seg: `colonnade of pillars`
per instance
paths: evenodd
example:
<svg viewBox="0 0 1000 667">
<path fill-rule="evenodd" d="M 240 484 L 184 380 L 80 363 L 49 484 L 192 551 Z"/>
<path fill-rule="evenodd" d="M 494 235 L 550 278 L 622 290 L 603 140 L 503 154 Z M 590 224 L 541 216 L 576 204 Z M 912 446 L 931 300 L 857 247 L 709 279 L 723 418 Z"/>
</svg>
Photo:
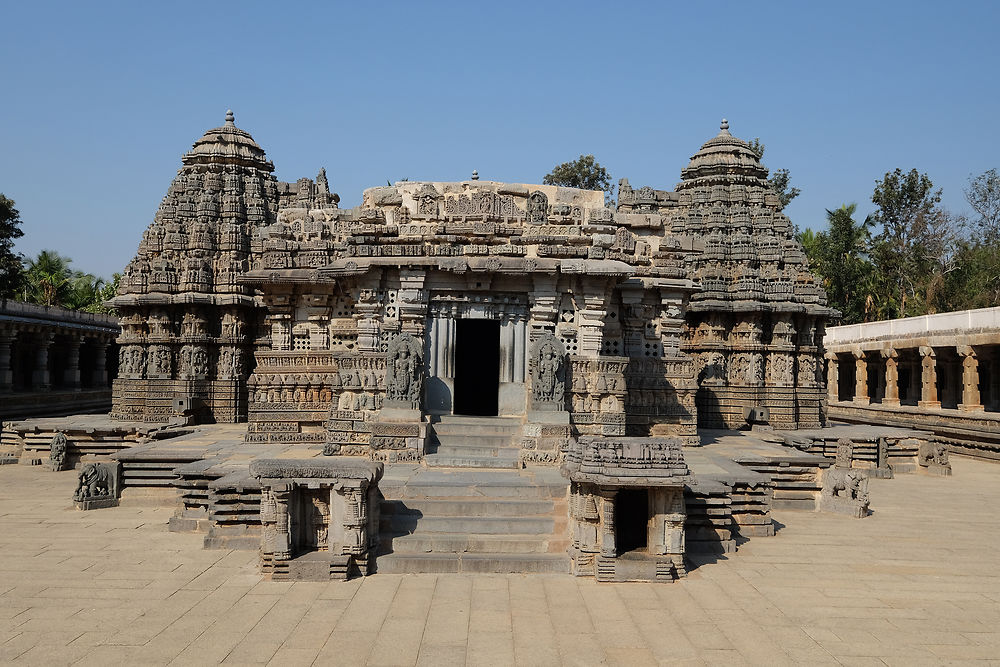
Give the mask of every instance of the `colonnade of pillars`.
<svg viewBox="0 0 1000 667">
<path fill-rule="evenodd" d="M 15 325 L 0 329 L 0 393 L 23 392 L 43 392 L 58 389 L 81 391 L 85 389 L 100 389 L 109 387 L 108 353 L 115 336 L 109 333 L 63 333 L 48 327 L 32 325 L 21 327 Z"/>
<path fill-rule="evenodd" d="M 848 353 L 826 353 L 829 402 L 848 401 L 864 405 L 876 403 L 887 406 L 910 405 L 935 409 L 956 409 L 963 412 L 1000 411 L 1000 346 L 976 346 L 961 345 L 944 347 L 921 346 L 916 348 L 885 348 L 876 351 L 855 349 Z"/>
</svg>

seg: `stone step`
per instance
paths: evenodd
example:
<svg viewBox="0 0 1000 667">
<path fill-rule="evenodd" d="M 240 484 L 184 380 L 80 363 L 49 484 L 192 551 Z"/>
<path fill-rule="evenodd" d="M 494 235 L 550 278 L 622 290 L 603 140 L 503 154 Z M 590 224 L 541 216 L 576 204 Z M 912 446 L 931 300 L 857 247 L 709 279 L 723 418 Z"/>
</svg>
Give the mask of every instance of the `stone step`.
<svg viewBox="0 0 1000 667">
<path fill-rule="evenodd" d="M 552 516 L 520 517 L 456 516 L 423 516 L 413 513 L 388 514 L 380 518 L 380 532 L 405 534 L 432 532 L 437 533 L 481 535 L 537 534 L 551 535 L 555 527 L 555 520 Z"/>
<path fill-rule="evenodd" d="M 503 426 L 521 426 L 522 418 L 516 417 L 482 416 L 450 415 L 443 415 L 431 424 L 434 426 L 443 425 L 466 424 L 488 426 L 486 425 Z"/>
<path fill-rule="evenodd" d="M 513 554 L 546 553 L 565 554 L 569 545 L 570 539 L 548 535 L 460 535 L 424 532 L 394 536 L 390 534 L 381 534 L 382 547 L 386 553 L 404 554 L 421 553 L 445 554 L 450 553 Z"/>
<path fill-rule="evenodd" d="M 432 553 L 430 554 L 389 554 L 378 557 L 376 563 L 377 571 L 385 573 L 455 573 L 459 572 L 476 573 L 556 573 L 565 574 L 570 572 L 570 560 L 566 554 L 498 554 L 464 553 L 442 554 Z"/>
<path fill-rule="evenodd" d="M 475 437 L 482 436 L 499 436 L 508 437 L 518 434 L 521 429 L 521 425 L 463 424 L 437 423 L 432 425 L 433 431 L 439 436 L 471 436 Z"/>
<path fill-rule="evenodd" d="M 555 482 L 547 484 L 537 483 L 528 485 L 515 477 L 509 481 L 486 484 L 472 480 L 413 482 L 398 486 L 383 485 L 382 491 L 387 498 L 402 499 L 473 497 L 493 498 L 548 499 L 562 499 L 566 497 L 568 483 Z"/>
<path fill-rule="evenodd" d="M 461 447 L 470 446 L 479 447 L 508 448 L 513 447 L 511 437 L 506 435 L 446 435 L 436 434 L 436 439 L 438 446 L 450 446 Z"/>
<path fill-rule="evenodd" d="M 556 502 L 548 499 L 516 499 L 512 500 L 475 497 L 466 498 L 451 497 L 440 499 L 384 500 L 380 505 L 381 516 L 410 514 L 410 515 L 443 517 L 448 516 L 521 517 L 534 516 L 551 516 L 555 510 Z"/>
<path fill-rule="evenodd" d="M 518 459 L 520 450 L 519 448 L 511 447 L 499 447 L 487 445 L 469 444 L 463 444 L 459 445 L 452 444 L 448 445 L 438 445 L 433 453 L 443 456 L 458 457 L 471 457 L 508 458 Z"/>
<path fill-rule="evenodd" d="M 448 455 L 430 454 L 423 457 L 427 466 L 437 468 L 470 468 L 493 469 L 515 469 L 520 468 L 520 462 L 517 457 L 508 455 L 502 456 Z"/>
</svg>

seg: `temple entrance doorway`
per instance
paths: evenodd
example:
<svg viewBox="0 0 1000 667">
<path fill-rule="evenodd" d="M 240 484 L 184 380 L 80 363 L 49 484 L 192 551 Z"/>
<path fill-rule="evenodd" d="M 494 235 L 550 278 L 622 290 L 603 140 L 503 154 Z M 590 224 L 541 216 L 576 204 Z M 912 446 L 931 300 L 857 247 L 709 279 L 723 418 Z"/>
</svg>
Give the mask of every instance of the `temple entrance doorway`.
<svg viewBox="0 0 1000 667">
<path fill-rule="evenodd" d="M 619 555 L 635 551 L 646 552 L 648 544 L 649 504 L 648 489 L 623 489 L 616 494 L 614 509 L 615 539 L 616 548 Z"/>
<path fill-rule="evenodd" d="M 499 320 L 481 319 L 458 319 L 456 323 L 454 396 L 454 413 L 463 415 L 492 416 L 498 415 L 500 351 L 500 324 Z"/>
</svg>

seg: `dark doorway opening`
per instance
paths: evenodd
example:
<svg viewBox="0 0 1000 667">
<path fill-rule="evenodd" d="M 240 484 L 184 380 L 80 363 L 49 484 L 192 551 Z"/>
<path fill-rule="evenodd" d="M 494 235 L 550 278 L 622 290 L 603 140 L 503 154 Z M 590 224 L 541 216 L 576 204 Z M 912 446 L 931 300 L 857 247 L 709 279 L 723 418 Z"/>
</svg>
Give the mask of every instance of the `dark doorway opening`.
<svg viewBox="0 0 1000 667">
<path fill-rule="evenodd" d="M 500 344 L 500 324 L 499 320 L 477 319 L 461 319 L 457 321 L 456 338 L 454 394 L 454 414 L 496 416 L 498 411 Z"/>
<path fill-rule="evenodd" d="M 616 495 L 614 512 L 616 548 L 619 555 L 632 551 L 647 551 L 649 512 L 648 489 L 622 489 Z"/>
</svg>

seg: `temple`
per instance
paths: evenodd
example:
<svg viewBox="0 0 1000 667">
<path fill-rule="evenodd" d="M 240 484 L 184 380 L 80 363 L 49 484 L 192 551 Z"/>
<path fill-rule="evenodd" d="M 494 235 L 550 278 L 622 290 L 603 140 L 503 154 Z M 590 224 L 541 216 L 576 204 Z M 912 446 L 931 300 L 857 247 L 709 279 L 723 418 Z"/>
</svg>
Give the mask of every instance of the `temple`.
<svg viewBox="0 0 1000 667">
<path fill-rule="evenodd" d="M 811 271 L 757 154 L 723 125 L 694 155 L 673 191 L 620 183 L 616 206 L 595 190 L 471 179 L 459 182 L 406 181 L 364 190 L 360 206 L 342 210 L 323 169 L 315 179 L 279 182 L 264 151 L 228 112 L 223 126 L 207 131 L 187 152 L 111 303 L 121 315 L 111 422 L 25 422 L 0 441 L 6 460 L 40 464 L 47 451 L 51 471 L 82 466 L 76 503 L 83 510 L 154 498 L 177 508 L 169 529 L 206 532 L 205 548 L 258 549 L 264 576 L 275 579 L 329 579 L 383 572 L 570 572 L 604 581 L 671 580 L 686 576 L 692 552 L 732 553 L 741 539 L 774 535 L 771 508 L 836 511 L 860 518 L 869 514 L 867 478 L 907 471 L 950 474 L 946 449 L 907 429 L 826 428 L 827 391 L 822 360 L 826 323 L 836 316 Z"/>
<path fill-rule="evenodd" d="M 365 190 L 360 207 L 342 210 L 324 175 L 287 184 L 276 180 L 263 150 L 228 114 L 224 126 L 207 131 L 186 156 L 123 279 L 121 293 L 112 303 L 121 312 L 120 371 L 113 390 L 115 418 L 163 423 L 183 415 L 194 422 L 249 422 L 247 441 L 328 443 L 342 452 L 389 460 L 418 460 L 428 454 L 426 425 L 453 415 L 515 417 L 520 460 L 556 462 L 560 444 L 577 435 L 672 436 L 697 445 L 697 427 L 738 428 L 751 408 L 766 408 L 772 426 L 819 427 L 824 419 L 821 339 L 831 314 L 755 152 L 728 132 L 728 123 L 693 156 L 674 191 L 634 188 L 623 178 L 617 208 L 606 205 L 603 193 L 562 187 L 484 181 L 408 182 Z"/>
</svg>

